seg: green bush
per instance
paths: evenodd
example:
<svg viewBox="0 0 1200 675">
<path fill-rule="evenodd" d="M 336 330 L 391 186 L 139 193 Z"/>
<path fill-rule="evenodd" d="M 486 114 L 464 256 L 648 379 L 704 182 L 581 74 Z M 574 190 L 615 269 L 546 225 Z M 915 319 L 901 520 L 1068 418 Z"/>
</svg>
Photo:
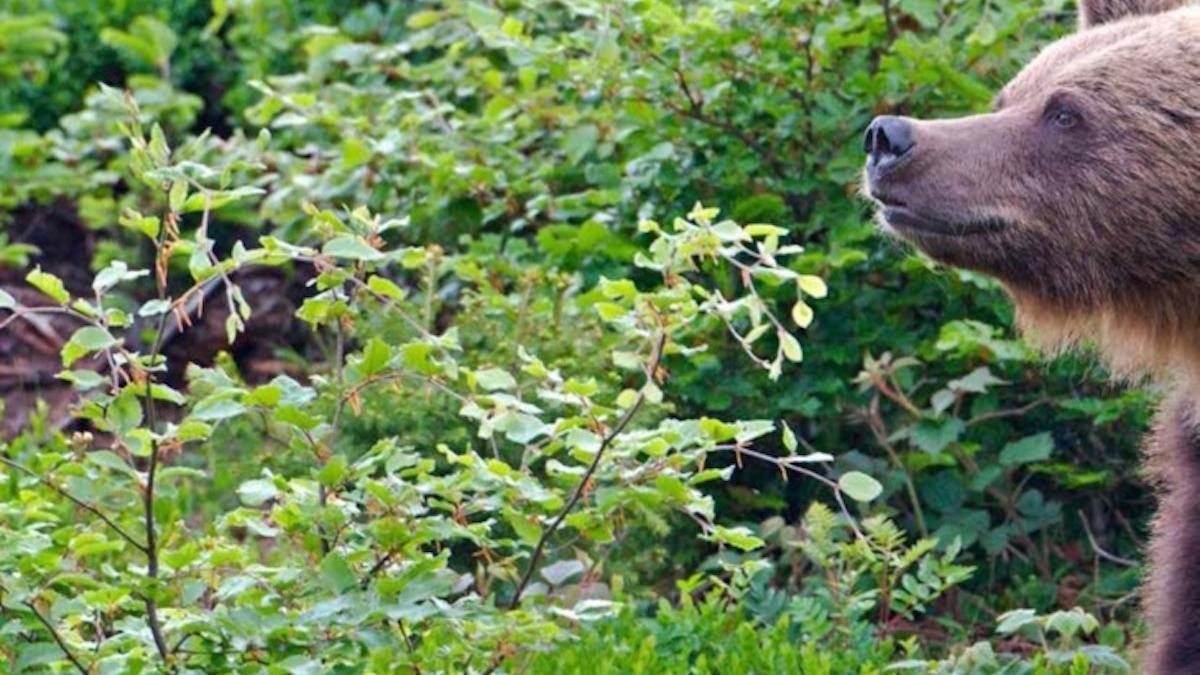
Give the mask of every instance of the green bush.
<svg viewBox="0 0 1200 675">
<path fill-rule="evenodd" d="M 0 88 L 0 272 L 22 269 L 42 299 L 0 288 L 0 322 L 66 320 L 63 378 L 81 392 L 69 419 L 38 418 L 2 447 L 4 549 L 1 652 L 22 669 L 66 669 L 66 652 L 104 672 L 181 668 L 358 672 L 550 669 L 559 657 L 582 668 L 610 649 L 613 669 L 799 669 L 803 672 L 871 672 L 903 660 L 936 672 L 1078 672 L 1121 667 L 1096 641 L 1122 648 L 1137 568 L 1110 563 L 1135 555 L 1146 510 L 1134 464 L 1152 393 L 1115 393 L 1084 359 L 1041 360 L 1013 336 L 1008 305 L 991 281 L 943 269 L 880 240 L 856 191 L 862 127 L 879 111 L 946 115 L 983 108 L 997 85 L 1074 19 L 1058 1 L 915 0 L 903 3 L 834 3 L 809 0 L 666 2 L 203 2 L 130 1 L 117 3 L 11 2 L 0 7 L 0 73 L 23 73 Z M 25 237 L 31 215 L 50 208 L 73 212 L 96 248 L 71 276 Z M 290 320 L 268 345 L 287 375 L 262 376 L 248 354 L 255 320 L 273 310 Z M 185 352 L 190 334 L 228 334 L 227 354 Z M 841 507 L 824 544 L 811 527 L 822 502 Z M 841 651 L 817 650 L 819 617 L 833 617 Z M 288 292 L 256 294 L 251 268 L 267 267 Z M 1019 636 L 976 645 L 1011 610 Z M 717 584 L 723 592 L 692 603 L 679 584 Z M 1101 630 L 1074 607 L 1105 608 Z M 970 564 L 972 577 L 933 573 Z M 697 203 L 726 206 L 727 222 Z"/>
</svg>

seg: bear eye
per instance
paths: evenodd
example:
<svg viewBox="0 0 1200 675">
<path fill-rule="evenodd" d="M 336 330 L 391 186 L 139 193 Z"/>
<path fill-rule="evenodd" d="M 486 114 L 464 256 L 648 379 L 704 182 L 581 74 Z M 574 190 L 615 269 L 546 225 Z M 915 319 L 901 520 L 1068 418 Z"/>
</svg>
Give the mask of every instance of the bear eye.
<svg viewBox="0 0 1200 675">
<path fill-rule="evenodd" d="M 1051 122 L 1056 129 L 1063 130 L 1069 130 L 1075 128 L 1080 123 L 1080 115 L 1076 111 L 1065 108 L 1061 108 L 1051 114 L 1050 118 Z"/>
</svg>

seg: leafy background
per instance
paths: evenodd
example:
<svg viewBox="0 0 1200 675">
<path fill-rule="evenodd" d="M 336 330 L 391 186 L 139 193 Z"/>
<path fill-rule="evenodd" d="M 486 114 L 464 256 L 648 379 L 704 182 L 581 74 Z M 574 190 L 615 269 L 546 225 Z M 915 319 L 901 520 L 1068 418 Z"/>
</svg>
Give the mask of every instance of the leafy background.
<svg viewBox="0 0 1200 675">
<path fill-rule="evenodd" d="M 0 4 L 0 275 L 10 316 L 0 337 L 5 413 L 1 651 L 16 672 L 81 668 L 97 672 L 471 671 L 578 672 L 877 672 L 888 665 L 921 672 L 1102 672 L 1136 664 L 1136 589 L 1151 499 L 1136 466 L 1154 392 L 1116 388 L 1088 358 L 1041 359 L 1015 336 L 1006 299 L 986 278 L 938 267 L 878 235 L 857 189 L 862 130 L 876 113 L 948 116 L 985 109 L 993 92 L 1042 46 L 1074 27 L 1074 7 L 1061 1 L 917 0 L 846 3 L 806 0 L 391 2 L 132 0 L 104 3 L 9 0 Z M 595 433 L 614 429 L 615 398 L 651 363 L 647 404 L 630 433 L 663 434 L 680 453 L 667 468 L 630 448 L 583 486 L 571 536 L 555 536 L 529 608 L 505 610 L 556 508 L 588 462 L 530 459 L 540 413 L 469 410 L 447 387 L 527 396 L 527 378 L 562 371 L 552 390 L 597 405 Z M 172 581 L 145 593 L 139 535 L 123 542 L 42 477 L 59 475 L 133 529 L 149 466 L 143 440 L 173 473 L 149 508 Z M 780 226 L 800 252 L 753 272 L 669 225 L 685 213 L 700 233 L 721 225 L 693 208 L 699 202 L 748 227 L 731 234 L 771 246 L 757 222 Z M 95 298 L 105 336 L 81 335 L 67 317 L 23 311 L 53 305 L 57 282 L 27 274 L 36 268 L 59 280 L 67 298 Z M 403 547 L 363 485 L 380 469 L 411 512 Z M 647 360 L 642 310 L 651 304 L 681 313 L 661 361 Z M 741 298 L 760 273 L 770 277 L 745 304 L 706 311 L 669 294 L 683 282 Z M 143 358 L 162 347 L 105 392 L 112 339 Z M 163 607 L 174 648 L 164 657 L 147 629 L 150 599 Z M 461 500 L 455 527 L 423 518 L 438 491 Z M 762 311 L 804 326 L 800 360 Z M 360 388 L 360 380 L 395 368 L 426 380 Z M 731 436 L 752 436 L 761 460 L 715 447 Z M 769 458 L 824 455 L 806 477 Z M 675 420 L 706 420 L 704 441 L 667 426 Z M 459 574 L 452 589 L 420 571 L 425 564 Z M 135 377 L 149 377 L 172 393 L 139 395 Z M 699 252 L 685 266 L 655 246 Z M 201 606 L 221 618 L 206 624 L 188 611 Z M 699 499 L 717 520 L 697 524 Z M 179 408 L 153 418 L 156 398 Z M 722 480 L 687 483 L 714 467 Z M 315 565 L 320 588 L 300 590 Z M 637 470 L 659 471 L 644 490 Z"/>
</svg>

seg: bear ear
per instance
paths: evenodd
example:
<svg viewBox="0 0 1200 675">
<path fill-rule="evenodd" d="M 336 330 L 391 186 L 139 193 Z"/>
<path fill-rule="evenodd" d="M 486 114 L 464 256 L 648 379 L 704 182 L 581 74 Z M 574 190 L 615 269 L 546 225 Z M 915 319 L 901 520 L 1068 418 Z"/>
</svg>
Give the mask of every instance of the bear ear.
<svg viewBox="0 0 1200 675">
<path fill-rule="evenodd" d="M 1132 16 L 1153 14 L 1168 11 L 1182 5 L 1184 0 L 1079 0 L 1079 18 L 1080 28 L 1084 29 Z"/>
</svg>

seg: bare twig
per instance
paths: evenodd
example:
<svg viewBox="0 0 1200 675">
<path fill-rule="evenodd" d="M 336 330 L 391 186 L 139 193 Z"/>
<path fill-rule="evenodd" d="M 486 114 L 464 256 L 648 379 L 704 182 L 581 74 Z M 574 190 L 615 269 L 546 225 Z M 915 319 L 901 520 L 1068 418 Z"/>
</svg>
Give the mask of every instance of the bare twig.
<svg viewBox="0 0 1200 675">
<path fill-rule="evenodd" d="M 878 391 L 886 397 L 899 405 L 912 415 L 923 418 L 924 414 L 899 388 L 894 388 L 888 384 L 882 376 L 875 372 L 867 371 L 866 373 L 872 384 Z"/>
<path fill-rule="evenodd" d="M 982 413 L 966 421 L 965 424 L 968 427 L 987 421 L 991 420 L 1024 415 L 1040 406 L 1051 402 L 1052 400 L 1048 398 L 1041 398 L 1018 408 L 998 410 Z"/>
<path fill-rule="evenodd" d="M 66 315 L 90 323 L 92 319 L 71 308 L 63 307 L 46 306 L 32 307 L 21 306 L 10 310 L 11 314 L 0 322 L 0 330 L 4 329 L 14 322 L 22 318 L 31 323 L 40 330 L 43 326 L 36 321 L 36 316 L 44 314 L 53 314 Z"/>
<path fill-rule="evenodd" d="M 1093 534 L 1087 519 L 1081 510 L 1078 514 L 1088 540 L 1096 555 L 1101 558 L 1122 566 L 1135 568 L 1141 565 L 1136 561 L 1113 554 L 1100 547 Z"/>
</svg>

